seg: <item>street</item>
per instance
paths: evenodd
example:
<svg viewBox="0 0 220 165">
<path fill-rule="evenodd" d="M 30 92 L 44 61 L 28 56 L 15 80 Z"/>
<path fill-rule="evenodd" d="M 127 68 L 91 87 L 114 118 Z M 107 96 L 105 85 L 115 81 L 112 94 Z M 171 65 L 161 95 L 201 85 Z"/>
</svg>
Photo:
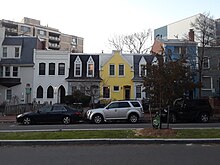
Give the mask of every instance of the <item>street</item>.
<svg viewBox="0 0 220 165">
<path fill-rule="evenodd" d="M 0 147 L 0 156 L 1 164 L 6 165 L 37 165 L 41 164 L 48 165 L 61 165 L 59 164 L 68 165 L 72 164 L 77 165 L 90 165 L 94 164 L 99 165 L 139 165 L 144 165 L 148 164 L 153 165 L 157 165 L 161 164 L 166 165 L 213 165 L 220 161 L 219 153 L 220 145 L 199 145 L 189 144 L 185 145 L 181 144 L 157 145 L 150 144 L 152 145 L 84 145 L 54 146 L 28 146 Z"/>
<path fill-rule="evenodd" d="M 94 130 L 101 129 L 132 129 L 147 128 L 152 127 L 150 123 L 142 123 L 132 124 L 124 122 L 125 123 L 120 122 L 122 123 L 113 122 L 115 123 L 96 124 L 80 123 L 67 125 L 61 124 L 49 124 L 29 125 L 23 125 L 15 123 L 1 123 L 0 126 L 0 132 L 15 131 L 49 131 L 68 130 L 91 130 L 96 129 Z M 174 124 L 170 124 L 170 128 L 220 128 L 220 123 L 176 123 Z M 163 123 L 163 128 L 167 128 L 167 124 Z"/>
</svg>

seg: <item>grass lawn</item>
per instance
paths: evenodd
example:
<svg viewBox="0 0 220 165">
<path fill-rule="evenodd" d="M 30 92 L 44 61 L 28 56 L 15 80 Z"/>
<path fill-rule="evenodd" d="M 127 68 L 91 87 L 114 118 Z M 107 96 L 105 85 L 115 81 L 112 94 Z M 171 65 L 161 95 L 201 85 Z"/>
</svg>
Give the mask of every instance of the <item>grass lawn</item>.
<svg viewBox="0 0 220 165">
<path fill-rule="evenodd" d="M 46 132 L 16 132 L 4 133 L 0 133 L 0 140 L 28 140 L 47 139 L 76 139 L 107 138 L 113 138 L 111 139 L 118 138 L 220 138 L 220 129 L 186 129 L 176 130 L 168 129 L 170 130 L 165 129 L 157 130 L 159 129 L 145 128 L 147 129 L 137 130 L 98 130 L 94 131 L 94 130 L 90 131 L 86 130 L 80 131 L 68 131 Z"/>
</svg>

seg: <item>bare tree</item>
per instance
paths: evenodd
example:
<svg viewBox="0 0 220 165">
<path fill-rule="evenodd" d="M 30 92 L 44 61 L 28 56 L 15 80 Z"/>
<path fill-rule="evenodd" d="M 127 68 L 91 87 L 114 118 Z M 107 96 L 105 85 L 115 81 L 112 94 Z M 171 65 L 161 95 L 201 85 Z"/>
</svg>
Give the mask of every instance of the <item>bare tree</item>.
<svg viewBox="0 0 220 165">
<path fill-rule="evenodd" d="M 148 53 L 146 52 L 150 49 L 149 48 L 146 43 L 148 39 L 151 34 L 151 30 L 149 29 L 146 31 L 138 32 L 128 35 L 116 35 L 110 39 L 108 39 L 109 43 L 112 48 L 117 50 L 121 50 L 125 52 L 136 53 L 141 54 Z"/>
<path fill-rule="evenodd" d="M 216 28 L 215 20 L 214 22 L 212 15 L 211 17 L 209 13 L 202 13 L 204 14 L 200 14 L 195 20 L 195 22 L 191 22 L 191 26 L 194 28 L 195 32 L 195 38 L 199 43 L 199 45 L 202 49 L 201 54 L 198 55 L 198 67 L 199 85 L 200 83 L 199 92 L 199 97 L 201 97 L 202 79 L 203 65 L 204 61 L 205 47 L 215 45 L 216 41 Z"/>
</svg>

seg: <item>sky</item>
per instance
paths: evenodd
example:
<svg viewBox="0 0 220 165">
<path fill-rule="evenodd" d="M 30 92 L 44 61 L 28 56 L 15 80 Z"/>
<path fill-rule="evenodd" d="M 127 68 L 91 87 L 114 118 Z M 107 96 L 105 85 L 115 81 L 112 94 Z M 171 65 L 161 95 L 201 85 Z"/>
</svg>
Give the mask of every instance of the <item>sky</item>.
<svg viewBox="0 0 220 165">
<path fill-rule="evenodd" d="M 84 53 L 100 53 L 104 50 L 104 53 L 111 53 L 112 50 L 109 44 L 108 39 L 109 39 L 116 35 L 131 34 L 135 32 L 139 32 L 150 29 L 153 31 L 155 29 L 183 19 L 200 13 L 208 13 L 216 19 L 220 17 L 220 12 L 219 8 L 220 4 L 220 0 L 39 0 L 35 1 L 25 0 L 12 0 L 8 1 L 1 1 L 0 19 L 4 19 L 19 22 L 25 17 L 36 19 L 41 21 L 41 25 L 56 28 L 61 32 L 67 34 L 79 36 L 84 38 Z M 150 36 L 148 44 L 151 44 L 152 41 Z"/>
</svg>

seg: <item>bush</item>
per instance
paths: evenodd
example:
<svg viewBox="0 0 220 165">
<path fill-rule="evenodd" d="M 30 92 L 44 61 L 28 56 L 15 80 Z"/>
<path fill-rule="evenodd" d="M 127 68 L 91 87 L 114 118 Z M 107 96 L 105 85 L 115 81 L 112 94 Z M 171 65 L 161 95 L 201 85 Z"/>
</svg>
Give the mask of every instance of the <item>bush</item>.
<svg viewBox="0 0 220 165">
<path fill-rule="evenodd" d="M 89 96 L 87 96 L 78 90 L 79 91 L 76 91 L 72 94 L 74 95 L 69 95 L 65 96 L 65 100 L 64 98 L 66 104 L 81 103 L 82 103 L 82 106 L 85 107 L 89 106 L 91 99 L 91 97 Z"/>
</svg>

